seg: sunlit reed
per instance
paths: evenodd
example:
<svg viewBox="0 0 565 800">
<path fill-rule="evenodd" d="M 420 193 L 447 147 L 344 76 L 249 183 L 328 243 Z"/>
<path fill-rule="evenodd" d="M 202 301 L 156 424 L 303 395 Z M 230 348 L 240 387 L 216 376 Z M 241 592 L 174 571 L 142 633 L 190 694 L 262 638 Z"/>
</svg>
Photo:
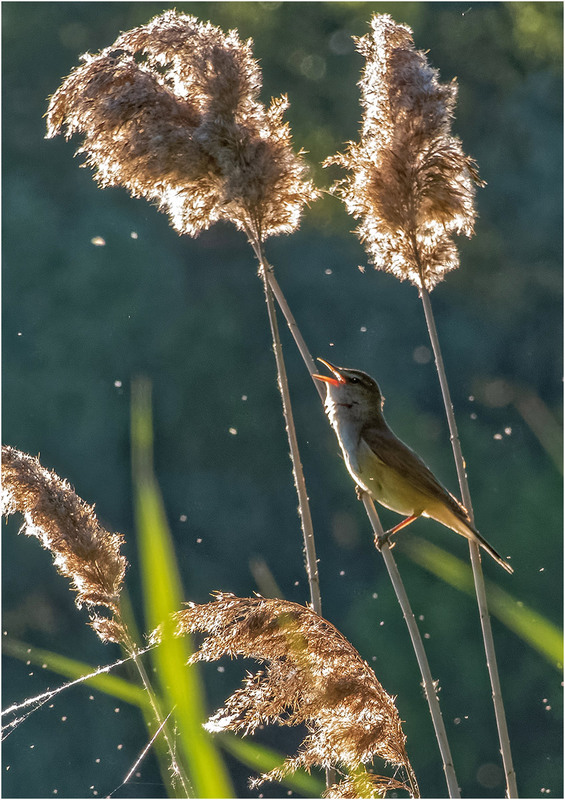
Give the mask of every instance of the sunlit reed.
<svg viewBox="0 0 565 800">
<path fill-rule="evenodd" d="M 2 514 L 9 515 L 19 511 L 24 517 L 23 533 L 38 538 L 44 548 L 51 551 L 58 571 L 70 580 L 72 589 L 76 592 L 75 602 L 78 607 L 88 606 L 91 614 L 91 624 L 103 641 L 123 641 L 124 630 L 119 617 L 119 600 L 128 560 L 120 552 L 124 540 L 121 534 L 108 532 L 99 523 L 93 508 L 78 496 L 68 482 L 41 465 L 38 459 L 7 446 L 2 446 Z M 112 618 L 100 614 L 94 609 L 103 607 L 112 612 Z"/>
<path fill-rule="evenodd" d="M 437 70 L 430 66 L 424 52 L 415 49 L 411 29 L 384 14 L 372 16 L 370 33 L 356 40 L 358 50 L 366 60 L 359 85 L 362 95 L 363 119 L 359 142 L 350 143 L 345 153 L 334 156 L 325 163 L 337 163 L 349 171 L 347 177 L 332 188 L 344 201 L 350 214 L 361 220 L 357 231 L 375 267 L 430 290 L 450 271 L 459 266 L 459 256 L 452 238 L 453 234 L 472 235 L 475 221 L 474 195 L 476 183 L 480 183 L 475 162 L 464 154 L 460 140 L 450 132 L 457 92 L 456 82 L 440 83 Z"/>
<path fill-rule="evenodd" d="M 249 734 L 265 723 L 288 725 L 305 724 L 308 732 L 295 756 L 288 757 L 282 766 L 262 775 L 260 780 L 278 780 L 300 767 L 334 767 L 339 770 L 356 769 L 378 756 L 389 763 L 405 769 L 413 795 L 419 791 L 405 749 L 406 740 L 393 698 L 385 692 L 372 670 L 348 641 L 335 627 L 307 607 L 280 599 L 239 598 L 231 594 L 219 593 L 214 601 L 201 605 L 192 604 L 176 615 L 178 635 L 203 631 L 206 635 L 199 649 L 192 657 L 192 661 L 214 661 L 226 655 L 248 657 L 266 663 L 266 667 L 246 677 L 243 684 L 208 721 L 207 726 L 211 731 L 234 730 Z M 153 641 L 159 641 L 158 630 L 153 636 Z"/>
<path fill-rule="evenodd" d="M 260 242 L 272 235 L 291 232 L 297 227 L 303 206 L 317 196 L 302 156 L 293 152 L 289 127 L 282 119 L 288 103 L 285 97 L 273 99 L 267 109 L 258 98 L 262 84 L 260 68 L 252 53 L 252 40 L 242 42 L 235 30 L 228 32 L 171 9 L 143 26 L 122 34 L 113 44 L 94 55 L 87 54 L 52 97 L 48 112 L 48 137 L 64 131 L 67 138 L 77 133 L 85 137 L 81 149 L 100 186 L 125 186 L 132 195 L 155 201 L 169 214 L 172 223 L 178 232 L 195 235 L 221 219 L 231 221 L 240 229 L 253 231 Z"/>
</svg>

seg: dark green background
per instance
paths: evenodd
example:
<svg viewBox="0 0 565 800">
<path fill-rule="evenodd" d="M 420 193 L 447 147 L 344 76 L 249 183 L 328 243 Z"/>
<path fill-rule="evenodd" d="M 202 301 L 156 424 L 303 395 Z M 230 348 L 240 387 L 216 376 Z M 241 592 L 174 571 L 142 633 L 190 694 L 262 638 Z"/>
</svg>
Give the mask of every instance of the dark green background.
<svg viewBox="0 0 565 800">
<path fill-rule="evenodd" d="M 44 140 L 47 100 L 84 51 L 109 46 L 119 33 L 172 6 L 153 3 L 15 3 L 3 3 L 3 86 L 4 442 L 36 455 L 73 484 L 80 495 L 95 505 L 102 524 L 127 536 L 128 584 L 136 608 L 140 607 L 129 463 L 129 393 L 134 376 L 147 375 L 153 381 L 157 475 L 162 486 L 188 600 L 204 601 L 216 588 L 247 596 L 258 588 L 249 565 L 264 558 L 286 598 L 307 601 L 300 532 L 263 296 L 250 249 L 234 228 L 220 224 L 195 240 L 178 237 L 162 214 L 119 189 L 101 191 L 72 157 L 77 143 Z M 515 404 L 498 402 L 492 383 L 502 380 L 545 403 L 550 419 L 535 418 L 552 442 L 561 417 L 562 177 L 562 3 L 179 3 L 176 8 L 253 37 L 264 75 L 264 99 L 287 92 L 295 144 L 307 150 L 319 184 L 326 186 L 339 174 L 315 166 L 357 135 L 360 117 L 357 83 L 362 63 L 348 36 L 366 33 L 371 12 L 388 12 L 409 25 L 445 81 L 457 76 L 460 88 L 455 129 L 489 185 L 479 192 L 476 237 L 460 242 L 462 265 L 432 295 L 466 461 L 478 528 L 516 567 L 511 578 L 485 557 L 485 574 L 559 625 L 562 617 L 561 474 Z M 367 267 L 365 256 L 340 201 L 327 196 L 307 213 L 298 234 L 269 242 L 268 254 L 312 352 L 341 364 L 361 368 L 378 378 L 387 400 L 387 418 L 397 433 L 418 450 L 452 491 L 456 481 L 434 362 L 426 361 L 428 340 L 417 290 Z M 306 371 L 285 330 L 284 343 L 317 540 L 324 612 L 370 662 L 387 691 L 395 695 L 408 737 L 408 750 L 424 796 L 446 796 L 441 767 L 412 649 L 381 560 Z M 403 538 L 419 534 L 465 558 L 466 543 L 432 522 L 420 521 L 397 541 L 396 556 L 424 634 L 464 797 L 503 796 L 497 741 L 475 603 L 414 566 L 403 549 Z M 114 791 L 147 740 L 138 713 L 81 687 L 65 692 L 18 727 L 4 746 L 3 796 L 12 797 L 90 796 Z M 562 796 L 561 675 L 495 619 L 494 628 L 519 788 L 523 797 Z M 18 519 L 4 528 L 4 630 L 10 636 L 96 664 L 113 661 L 118 651 L 99 643 L 38 542 L 17 536 Z M 6 657 L 4 665 L 4 706 L 60 683 L 61 679 Z M 223 674 L 212 665 L 206 673 L 210 709 L 217 707 L 244 674 L 242 664 L 227 665 Z M 131 786 L 114 796 L 163 796 L 159 773 L 149 757 Z M 263 739 L 288 752 L 298 741 L 292 731 L 265 733 Z M 256 796 L 245 787 L 248 771 L 231 764 L 240 796 Z M 278 797 L 287 790 L 274 786 L 263 794 Z M 385 526 L 399 518 L 383 510 Z"/>
</svg>

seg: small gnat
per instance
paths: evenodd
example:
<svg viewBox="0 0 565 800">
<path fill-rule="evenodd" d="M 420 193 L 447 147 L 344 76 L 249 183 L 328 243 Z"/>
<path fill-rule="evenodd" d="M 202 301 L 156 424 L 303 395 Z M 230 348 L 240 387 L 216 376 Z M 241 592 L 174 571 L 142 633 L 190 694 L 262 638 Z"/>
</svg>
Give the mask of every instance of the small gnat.
<svg viewBox="0 0 565 800">
<path fill-rule="evenodd" d="M 185 522 L 187 521 L 187 515 L 185 514 L 181 514 L 179 518 L 179 521 L 184 523 Z"/>
<path fill-rule="evenodd" d="M 327 268 L 324 270 L 324 274 L 329 275 L 333 274 L 333 270 L 329 268 Z"/>
<path fill-rule="evenodd" d="M 106 242 L 104 238 L 100 236 L 95 236 L 97 237 L 94 237 L 90 240 L 92 245 L 97 246 L 105 246 Z"/>
<path fill-rule="evenodd" d="M 244 395 L 241 396 L 241 399 L 244 403 L 246 400 L 247 402 L 248 396 L 244 394 Z"/>
<path fill-rule="evenodd" d="M 115 380 L 114 383 L 114 387 L 117 388 L 122 388 L 122 384 L 123 385 L 121 380 Z"/>
<path fill-rule="evenodd" d="M 138 238 L 138 233 L 134 231 L 133 230 L 130 234 L 131 239 L 137 240 Z"/>
<path fill-rule="evenodd" d="M 231 427 L 228 429 L 230 434 L 236 436 L 238 432 L 236 428 L 232 427 Z"/>
<path fill-rule="evenodd" d="M 512 434 L 512 428 L 509 426 L 504 428 L 504 433 L 508 436 Z"/>
<path fill-rule="evenodd" d="M 360 332 L 364 333 L 367 332 L 367 327 L 363 325 L 363 326 L 360 327 Z"/>
<path fill-rule="evenodd" d="M 503 439 L 503 435 L 501 433 L 497 433 L 492 437 L 496 440 L 501 440 Z"/>
</svg>

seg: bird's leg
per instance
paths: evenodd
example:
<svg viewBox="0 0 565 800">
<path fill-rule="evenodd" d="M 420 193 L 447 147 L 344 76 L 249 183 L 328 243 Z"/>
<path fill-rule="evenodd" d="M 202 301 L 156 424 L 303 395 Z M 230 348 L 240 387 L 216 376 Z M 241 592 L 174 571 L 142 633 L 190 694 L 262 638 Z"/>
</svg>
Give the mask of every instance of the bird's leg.
<svg viewBox="0 0 565 800">
<path fill-rule="evenodd" d="M 410 524 L 418 518 L 418 515 L 412 515 L 407 517 L 395 526 L 384 533 L 383 536 L 378 538 L 377 545 L 379 550 L 383 543 L 387 543 L 391 549 L 395 544 L 390 542 L 390 537 L 394 534 L 398 532 Z"/>
</svg>

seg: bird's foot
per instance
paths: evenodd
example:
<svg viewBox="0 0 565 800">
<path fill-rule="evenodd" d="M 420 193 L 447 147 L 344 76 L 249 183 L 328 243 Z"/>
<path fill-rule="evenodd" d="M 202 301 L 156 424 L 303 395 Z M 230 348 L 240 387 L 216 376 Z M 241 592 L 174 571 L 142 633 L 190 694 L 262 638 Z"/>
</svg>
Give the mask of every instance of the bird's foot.
<svg viewBox="0 0 565 800">
<path fill-rule="evenodd" d="M 365 490 L 358 485 L 355 486 L 355 491 L 357 498 L 357 499 L 361 501 L 365 492 Z"/>
<path fill-rule="evenodd" d="M 384 544 L 388 545 L 389 549 L 394 549 L 396 542 L 392 541 L 390 537 L 396 532 L 395 528 L 391 528 L 385 532 L 381 536 L 375 535 L 375 545 L 377 549 L 381 550 Z"/>
</svg>

